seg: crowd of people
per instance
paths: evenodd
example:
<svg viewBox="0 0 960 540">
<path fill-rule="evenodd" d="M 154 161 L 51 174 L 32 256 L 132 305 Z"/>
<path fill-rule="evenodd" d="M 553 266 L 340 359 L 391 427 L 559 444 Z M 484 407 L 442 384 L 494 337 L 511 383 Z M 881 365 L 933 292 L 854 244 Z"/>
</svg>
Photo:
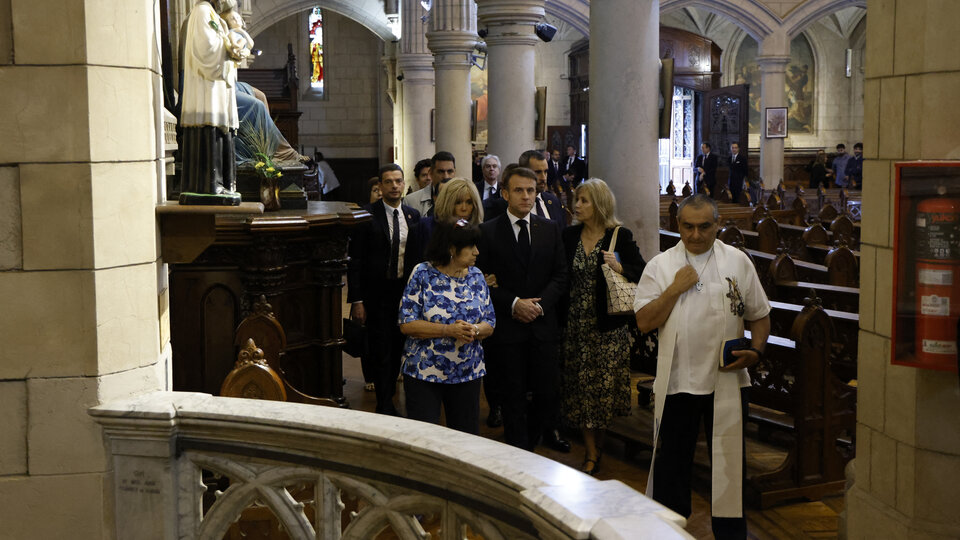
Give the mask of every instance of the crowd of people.
<svg viewBox="0 0 960 540">
<path fill-rule="evenodd" d="M 502 167 L 498 156 L 483 157 L 476 181 L 458 177 L 454 155 L 442 151 L 416 166 L 416 189 L 407 195 L 403 172 L 396 164 L 386 164 L 370 182 L 371 202 L 364 207 L 373 218 L 354 229 L 349 248 L 348 293 L 352 319 L 366 324 L 369 345 L 363 371 L 376 392 L 378 413 L 398 415 L 394 398 L 401 373 L 408 418 L 440 424 L 442 411 L 448 428 L 479 434 L 481 386 L 491 409 L 486 424 L 502 428 L 506 443 L 531 451 L 541 444 L 569 453 L 571 446 L 561 435 L 560 427 L 581 431 L 585 450 L 581 471 L 593 476 L 600 468 L 605 433 L 614 418 L 631 413 L 630 362 L 630 329 L 633 324 L 642 332 L 659 331 L 654 438 L 660 441 L 648 482 L 648 495 L 684 516 L 690 516 L 690 480 L 697 435 L 702 424 L 712 445 L 714 531 L 718 538 L 746 538 L 742 508 L 743 466 L 743 420 L 746 410 L 747 368 L 758 362 L 769 334 L 769 304 L 747 255 L 716 240 L 719 213 L 713 198 L 699 193 L 680 203 L 678 218 L 681 240 L 678 246 L 645 262 L 630 230 L 617 218 L 615 196 L 604 180 L 576 178 L 580 168 L 572 148 L 563 172 L 574 191 L 569 213 L 551 191 L 561 181 L 559 153 L 523 152 L 516 162 Z M 614 311 L 609 306 L 608 283 L 614 275 L 637 285 L 632 310 Z M 743 338 L 745 326 L 751 330 L 751 340 Z"/>
</svg>

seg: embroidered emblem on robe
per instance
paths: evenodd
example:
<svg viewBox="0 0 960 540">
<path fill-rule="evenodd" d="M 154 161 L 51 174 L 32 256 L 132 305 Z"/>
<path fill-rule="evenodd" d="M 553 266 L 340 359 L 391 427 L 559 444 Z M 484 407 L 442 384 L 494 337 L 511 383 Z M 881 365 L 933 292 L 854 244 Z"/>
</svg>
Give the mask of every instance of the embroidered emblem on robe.
<svg viewBox="0 0 960 540">
<path fill-rule="evenodd" d="M 730 299 L 730 305 L 731 313 L 739 317 L 742 317 L 745 311 L 745 306 L 742 295 L 739 289 L 736 277 L 725 277 L 728 284 L 728 292 L 725 296 Z"/>
</svg>

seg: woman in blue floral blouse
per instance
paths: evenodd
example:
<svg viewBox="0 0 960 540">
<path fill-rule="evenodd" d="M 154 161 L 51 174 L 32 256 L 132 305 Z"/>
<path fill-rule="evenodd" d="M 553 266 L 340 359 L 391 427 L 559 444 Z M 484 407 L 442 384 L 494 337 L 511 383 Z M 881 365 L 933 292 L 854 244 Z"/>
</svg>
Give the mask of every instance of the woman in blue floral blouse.
<svg viewBox="0 0 960 540">
<path fill-rule="evenodd" d="M 425 254 L 426 262 L 418 264 L 413 270 L 401 300 L 399 318 L 400 330 L 407 336 L 402 359 L 407 413 L 409 418 L 439 424 L 441 407 L 445 410 L 447 427 L 474 434 L 479 434 L 479 392 L 485 371 L 480 341 L 494 333 L 495 317 L 488 287 L 481 272 L 475 266 L 480 230 L 462 219 L 455 223 L 438 222 Z"/>
</svg>

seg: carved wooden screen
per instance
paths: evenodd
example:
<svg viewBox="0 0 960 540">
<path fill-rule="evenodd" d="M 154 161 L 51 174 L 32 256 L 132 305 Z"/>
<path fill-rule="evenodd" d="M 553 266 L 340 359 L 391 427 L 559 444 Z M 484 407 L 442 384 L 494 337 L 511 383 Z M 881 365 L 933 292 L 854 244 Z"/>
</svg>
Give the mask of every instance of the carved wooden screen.
<svg viewBox="0 0 960 540">
<path fill-rule="evenodd" d="M 706 92 L 704 102 L 703 141 L 709 142 L 713 153 L 719 157 L 720 165 L 717 170 L 717 186 L 726 184 L 729 173 L 730 145 L 735 142 L 739 144 L 741 154 L 747 157 L 748 143 L 748 105 L 749 85 L 734 85 Z"/>
</svg>

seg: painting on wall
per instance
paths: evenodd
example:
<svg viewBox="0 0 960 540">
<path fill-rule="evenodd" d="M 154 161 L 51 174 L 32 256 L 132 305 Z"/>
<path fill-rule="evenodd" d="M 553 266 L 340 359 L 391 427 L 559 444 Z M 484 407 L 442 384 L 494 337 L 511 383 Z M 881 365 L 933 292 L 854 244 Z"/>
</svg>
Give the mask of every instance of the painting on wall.
<svg viewBox="0 0 960 540">
<path fill-rule="evenodd" d="M 474 135 L 473 140 L 476 144 L 477 148 L 482 149 L 487 143 L 488 123 L 487 116 L 488 96 L 487 75 L 486 71 L 480 69 L 475 65 L 471 67 L 470 75 L 471 99 L 475 104 L 473 120 L 474 126 L 472 132 Z"/>
<path fill-rule="evenodd" d="M 814 118 L 815 68 L 812 49 L 806 38 L 801 34 L 791 41 L 790 61 L 786 68 L 785 83 L 788 129 L 789 133 L 814 133 Z M 750 133 L 760 133 L 763 127 L 760 104 L 761 86 L 761 74 L 756 60 L 758 53 L 758 44 L 753 38 L 746 36 L 740 46 L 735 61 L 735 77 L 734 84 L 750 84 L 749 102 L 750 104 L 749 119 Z"/>
</svg>

